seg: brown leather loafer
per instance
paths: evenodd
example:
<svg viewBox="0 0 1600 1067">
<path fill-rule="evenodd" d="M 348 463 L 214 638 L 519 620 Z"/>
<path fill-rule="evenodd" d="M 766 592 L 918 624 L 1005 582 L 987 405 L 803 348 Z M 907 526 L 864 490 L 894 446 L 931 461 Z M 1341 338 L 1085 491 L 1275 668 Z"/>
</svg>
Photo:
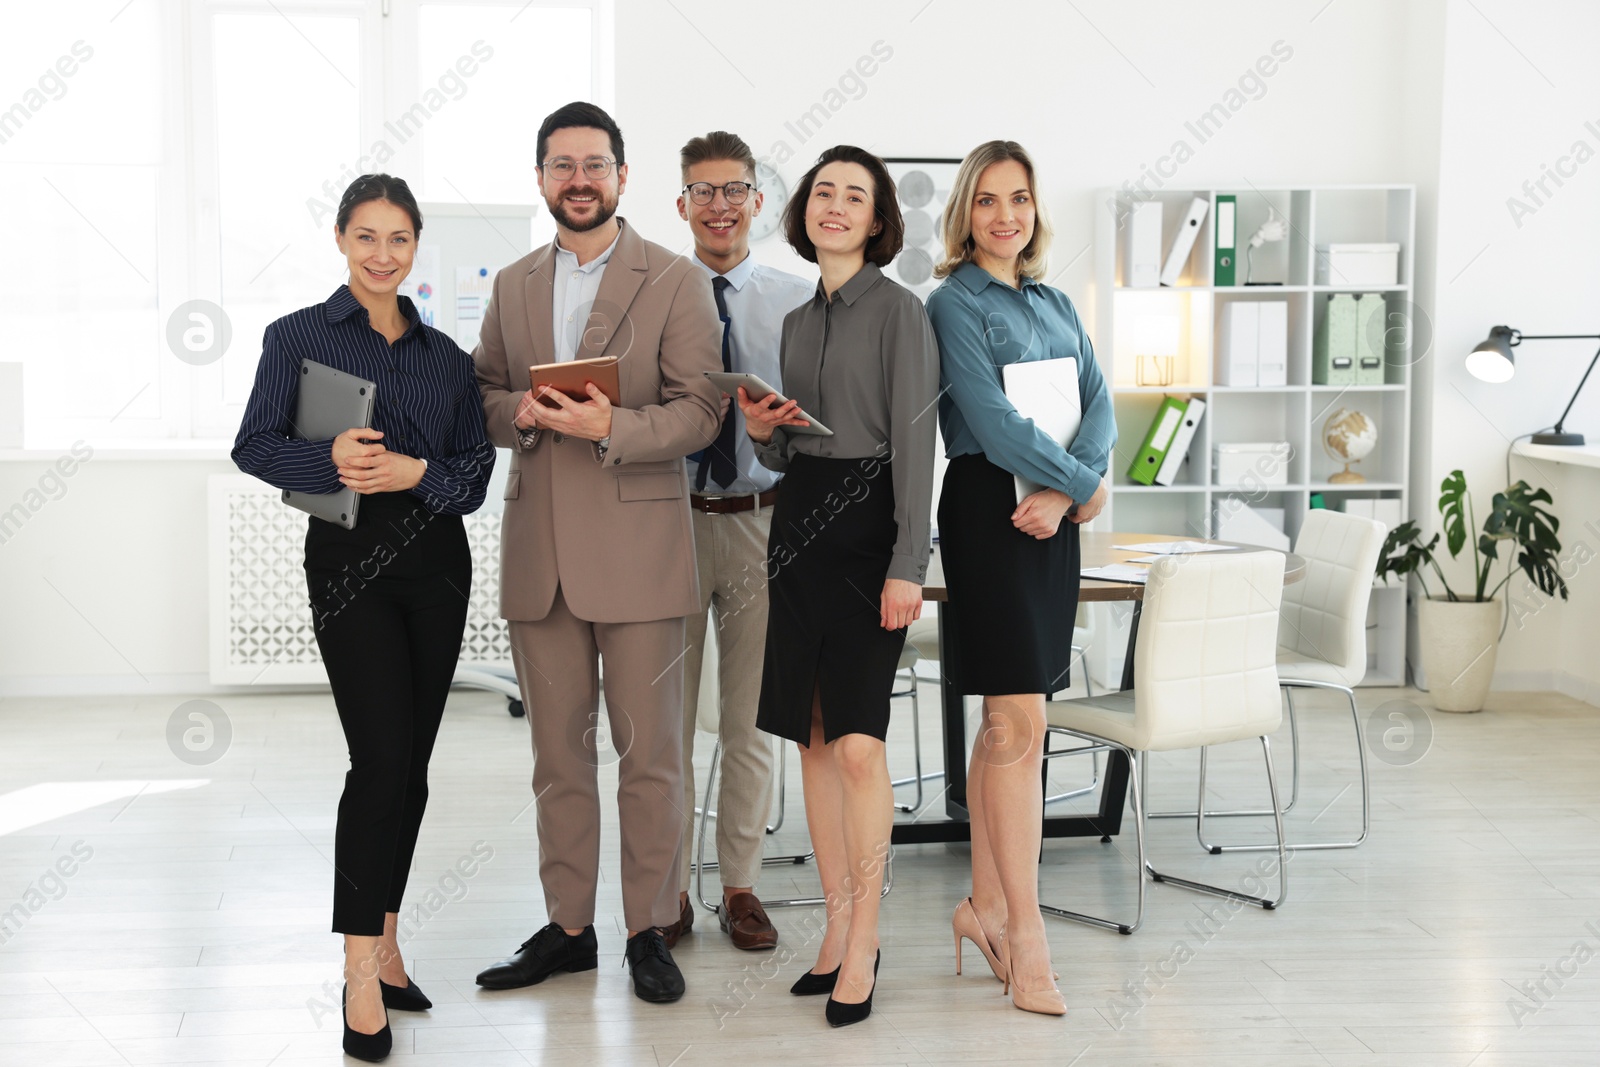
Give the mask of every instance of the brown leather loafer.
<svg viewBox="0 0 1600 1067">
<path fill-rule="evenodd" d="M 778 934 L 757 897 L 752 893 L 737 893 L 718 910 L 720 928 L 729 934 L 735 947 L 744 950 L 763 950 L 775 948 L 778 942 Z"/>
<path fill-rule="evenodd" d="M 690 899 L 684 900 L 678 921 L 661 929 L 667 946 L 670 949 L 676 946 L 681 936 L 687 933 L 692 929 L 694 917 L 694 908 Z"/>
</svg>

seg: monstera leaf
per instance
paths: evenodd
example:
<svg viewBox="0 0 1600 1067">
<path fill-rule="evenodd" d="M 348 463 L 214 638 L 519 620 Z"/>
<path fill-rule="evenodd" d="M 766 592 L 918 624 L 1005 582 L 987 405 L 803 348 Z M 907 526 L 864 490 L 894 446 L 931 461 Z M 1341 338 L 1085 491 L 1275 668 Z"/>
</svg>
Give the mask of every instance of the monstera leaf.
<svg viewBox="0 0 1600 1067">
<path fill-rule="evenodd" d="M 1443 521 L 1447 546 L 1452 558 L 1456 558 L 1467 540 L 1467 523 L 1466 508 L 1470 506 L 1464 474 L 1460 469 L 1454 471 L 1442 481 L 1438 507 Z"/>
<path fill-rule="evenodd" d="M 1407 521 L 1389 531 L 1384 542 L 1377 567 L 1377 576 L 1387 581 L 1390 575 L 1401 578 L 1408 574 L 1416 573 L 1426 589 L 1426 582 L 1421 573 L 1422 567 L 1426 564 L 1433 565 L 1435 572 L 1439 570 L 1432 554 L 1439 541 L 1439 535 L 1435 534 L 1426 545 L 1420 543 L 1420 532 L 1415 521 Z"/>
<path fill-rule="evenodd" d="M 1540 505 L 1553 503 L 1550 493 L 1543 488 L 1535 490 L 1521 480 L 1494 496 L 1492 508 L 1472 546 L 1474 550 L 1474 586 L 1472 600 L 1491 600 L 1519 569 L 1543 593 L 1568 599 L 1568 587 L 1560 572 L 1559 519 Z M 1377 577 L 1416 575 L 1429 596 L 1424 570 L 1429 568 L 1437 576 L 1448 601 L 1463 599 L 1451 589 L 1434 553 L 1441 539 L 1438 533 L 1424 545 L 1416 522 L 1408 521 L 1388 532 L 1376 570 Z M 1445 544 L 1454 558 L 1468 545 L 1472 505 L 1462 470 L 1453 470 L 1441 483 L 1438 502 Z M 1515 566 L 1490 590 L 1485 590 L 1503 541 L 1513 542 Z"/>
<path fill-rule="evenodd" d="M 1497 541 L 1513 540 L 1518 548 L 1516 563 L 1538 589 L 1547 596 L 1559 593 L 1562 599 L 1568 599 L 1568 587 L 1558 568 L 1561 543 L 1557 535 L 1560 519 L 1538 505 L 1553 502 L 1547 489 L 1532 490 L 1525 481 L 1520 480 L 1505 491 L 1496 494 L 1479 543 L 1480 550 L 1491 558 L 1498 558 L 1494 549 Z M 1479 577 L 1480 599 L 1486 579 L 1486 574 Z"/>
</svg>

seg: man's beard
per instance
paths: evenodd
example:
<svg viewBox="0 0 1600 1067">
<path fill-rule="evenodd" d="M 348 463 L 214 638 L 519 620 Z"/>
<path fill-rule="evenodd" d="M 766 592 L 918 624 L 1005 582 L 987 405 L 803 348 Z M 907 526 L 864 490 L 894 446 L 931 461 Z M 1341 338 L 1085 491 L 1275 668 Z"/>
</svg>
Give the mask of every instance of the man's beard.
<svg viewBox="0 0 1600 1067">
<path fill-rule="evenodd" d="M 616 201 L 607 203 L 603 191 L 596 188 L 565 192 L 553 204 L 549 205 L 552 216 L 559 225 L 573 232 L 586 232 L 599 227 L 611 219 L 618 206 Z M 573 193 L 584 195 L 592 194 L 596 199 L 597 210 L 592 218 L 586 221 L 576 221 L 569 216 L 565 208 L 566 198 Z"/>
</svg>

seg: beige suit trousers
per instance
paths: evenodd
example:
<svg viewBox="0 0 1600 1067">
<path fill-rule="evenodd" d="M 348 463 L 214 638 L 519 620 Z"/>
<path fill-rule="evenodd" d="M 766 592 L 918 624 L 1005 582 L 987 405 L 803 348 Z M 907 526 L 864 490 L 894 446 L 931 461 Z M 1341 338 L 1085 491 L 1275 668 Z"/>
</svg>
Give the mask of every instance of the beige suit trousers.
<svg viewBox="0 0 1600 1067">
<path fill-rule="evenodd" d="M 598 624 L 575 617 L 558 586 L 550 612 L 541 621 L 509 621 L 514 661 L 531 731 L 534 760 L 533 780 L 542 882 L 549 920 L 573 930 L 594 922 L 599 875 L 601 806 L 597 772 L 602 763 L 617 763 L 623 909 L 628 930 L 670 925 L 678 919 L 679 861 L 684 821 L 681 809 L 684 619 Z M 606 715 L 599 712 L 599 664 L 603 658 Z"/>
<path fill-rule="evenodd" d="M 708 610 L 717 627 L 720 694 L 719 736 L 722 744 L 719 794 L 714 800 L 718 870 L 723 887 L 755 887 L 759 876 L 773 781 L 774 739 L 756 727 L 768 618 L 766 560 L 772 508 L 716 515 L 691 510 L 699 577 L 700 611 L 687 619 L 684 675 L 683 810 L 686 814 L 680 889 L 689 888 L 694 832 L 692 814 L 696 803 L 693 759 L 703 646 L 707 638 Z"/>
</svg>

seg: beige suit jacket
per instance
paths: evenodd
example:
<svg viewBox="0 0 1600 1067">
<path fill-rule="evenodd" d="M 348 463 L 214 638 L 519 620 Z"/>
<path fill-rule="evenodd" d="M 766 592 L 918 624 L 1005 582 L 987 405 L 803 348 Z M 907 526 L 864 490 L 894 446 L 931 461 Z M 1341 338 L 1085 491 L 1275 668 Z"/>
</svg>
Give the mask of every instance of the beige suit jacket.
<svg viewBox="0 0 1600 1067">
<path fill-rule="evenodd" d="M 501 543 L 501 614 L 509 620 L 538 621 L 549 613 L 558 585 L 574 615 L 590 622 L 641 622 L 685 616 L 699 609 L 698 588 L 684 457 L 716 438 L 721 395 L 703 373 L 720 370 L 721 327 L 708 276 L 687 259 L 646 240 L 624 223 L 600 285 L 577 358 L 619 357 L 621 404 L 614 407 L 610 444 L 602 459 L 594 443 L 541 430 L 527 447 L 513 425 L 517 404 L 529 385 L 529 366 L 553 361 L 553 242 L 498 272 L 474 356 L 490 441 L 513 452 L 506 490 Z"/>
</svg>

